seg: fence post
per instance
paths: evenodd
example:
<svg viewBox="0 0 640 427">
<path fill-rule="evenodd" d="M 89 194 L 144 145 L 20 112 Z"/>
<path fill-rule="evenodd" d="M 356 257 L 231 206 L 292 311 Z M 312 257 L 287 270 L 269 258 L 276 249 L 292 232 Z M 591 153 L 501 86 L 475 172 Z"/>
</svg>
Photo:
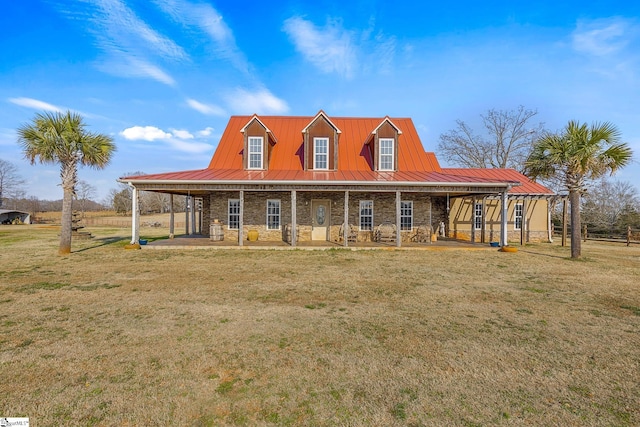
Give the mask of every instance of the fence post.
<svg viewBox="0 0 640 427">
<path fill-rule="evenodd" d="M 583 238 L 584 240 L 582 241 L 586 242 L 587 240 L 587 227 L 586 223 L 583 227 Z"/>
<path fill-rule="evenodd" d="M 630 224 L 627 228 L 627 235 L 626 246 L 630 246 L 631 236 L 631 227 Z"/>
</svg>

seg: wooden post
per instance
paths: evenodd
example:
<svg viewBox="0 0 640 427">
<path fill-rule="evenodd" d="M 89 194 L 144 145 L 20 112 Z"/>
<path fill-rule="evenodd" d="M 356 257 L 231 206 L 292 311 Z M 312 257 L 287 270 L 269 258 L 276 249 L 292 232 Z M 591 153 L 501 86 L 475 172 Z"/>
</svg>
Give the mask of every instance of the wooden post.
<svg viewBox="0 0 640 427">
<path fill-rule="evenodd" d="M 565 247 L 567 243 L 567 198 L 563 198 L 562 220 L 562 233 L 561 246 Z"/>
<path fill-rule="evenodd" d="M 292 247 L 296 247 L 297 233 L 297 194 L 295 190 L 291 190 L 291 232 L 290 236 L 291 240 L 290 244 Z"/>
<path fill-rule="evenodd" d="M 470 232 L 471 242 L 475 244 L 475 227 L 476 213 L 475 209 L 476 201 L 476 197 L 472 196 L 472 204 L 471 214 L 472 212 L 471 219 L 471 228 Z"/>
<path fill-rule="evenodd" d="M 486 243 L 486 218 L 487 212 L 486 199 L 486 195 L 482 200 L 482 208 L 481 212 L 482 212 L 481 233 L 481 243 Z"/>
<path fill-rule="evenodd" d="M 401 247 L 401 193 L 400 191 L 396 191 L 396 245 L 397 247 Z"/>
<path fill-rule="evenodd" d="M 243 246 L 243 240 L 244 240 L 243 236 L 244 218 L 243 219 L 244 213 L 244 191 L 240 189 L 239 193 L 240 211 L 239 217 L 238 238 L 238 244 L 239 246 Z"/>
<path fill-rule="evenodd" d="M 174 238 L 174 225 L 175 227 L 174 209 L 173 205 L 174 203 L 174 199 L 173 194 L 170 194 L 170 210 L 169 231 L 169 238 L 172 239 Z"/>
<path fill-rule="evenodd" d="M 631 227 L 630 224 L 627 228 L 627 235 L 626 246 L 630 246 L 631 238 Z"/>
<path fill-rule="evenodd" d="M 348 242 L 350 234 L 350 227 L 348 219 L 349 217 L 349 191 L 346 189 L 344 199 L 344 218 L 343 233 L 344 247 L 348 247 Z"/>
<path fill-rule="evenodd" d="M 189 227 L 189 210 L 190 206 L 191 198 L 190 196 L 186 196 L 185 203 L 185 235 L 189 235 L 190 228 Z"/>
<path fill-rule="evenodd" d="M 523 198 L 522 210 L 522 214 L 520 243 L 521 245 L 525 245 L 527 240 L 527 225 L 526 221 L 527 217 L 527 198 Z"/>
<path fill-rule="evenodd" d="M 587 240 L 587 227 L 586 223 L 583 227 L 583 238 L 584 240 L 582 241 L 586 242 Z"/>
</svg>

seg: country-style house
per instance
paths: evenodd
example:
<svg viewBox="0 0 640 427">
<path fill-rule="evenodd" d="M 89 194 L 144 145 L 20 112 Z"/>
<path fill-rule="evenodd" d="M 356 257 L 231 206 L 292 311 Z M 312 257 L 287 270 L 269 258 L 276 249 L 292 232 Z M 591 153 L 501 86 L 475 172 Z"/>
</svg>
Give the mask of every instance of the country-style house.
<svg viewBox="0 0 640 427">
<path fill-rule="evenodd" d="M 309 241 L 332 241 L 348 246 L 363 242 L 391 242 L 398 246 L 410 241 L 427 242 L 433 234 L 477 242 L 497 241 L 506 246 L 510 240 L 547 240 L 549 235 L 548 199 L 554 193 L 512 169 L 457 169 L 440 167 L 434 153 L 426 152 L 410 118 L 360 118 L 330 117 L 321 110 L 316 116 L 235 116 L 231 117 L 208 167 L 204 169 L 125 177 L 119 180 L 132 186 L 136 201 L 138 191 L 152 191 L 184 195 L 202 202 L 202 214 L 197 228 L 194 214 L 191 220 L 193 232 L 243 245 L 247 238 L 264 241 L 287 242 L 292 246 Z M 134 206 L 132 242 L 137 242 L 139 237 L 138 209 Z"/>
</svg>

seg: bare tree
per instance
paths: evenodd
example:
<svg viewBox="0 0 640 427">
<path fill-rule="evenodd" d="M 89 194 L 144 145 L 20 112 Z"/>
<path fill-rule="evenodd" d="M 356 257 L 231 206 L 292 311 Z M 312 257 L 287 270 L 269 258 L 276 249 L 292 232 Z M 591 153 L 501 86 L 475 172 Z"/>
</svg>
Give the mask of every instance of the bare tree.
<svg viewBox="0 0 640 427">
<path fill-rule="evenodd" d="M 595 227 L 612 231 L 618 227 L 625 227 L 630 224 L 620 224 L 621 217 L 629 212 L 638 211 L 640 204 L 640 199 L 638 195 L 638 191 L 630 182 L 622 181 L 611 181 L 604 178 L 591 184 L 582 199 L 582 213 L 584 223 L 591 227 Z"/>
<path fill-rule="evenodd" d="M 24 185 L 25 181 L 21 178 L 15 165 L 7 161 L 0 159 L 0 207 L 3 207 L 3 200 L 7 195 L 18 192 L 22 190 L 20 187 Z"/>
<path fill-rule="evenodd" d="M 96 187 L 90 184 L 84 180 L 79 180 L 75 188 L 75 199 L 79 202 L 81 210 L 82 217 L 84 217 L 85 211 L 87 206 L 87 202 L 94 198 L 96 194 Z"/>
<path fill-rule="evenodd" d="M 532 123 L 534 117 L 538 114 L 537 110 L 530 110 L 520 106 L 514 110 L 499 110 L 491 109 L 485 114 L 481 116 L 485 130 L 484 135 L 478 135 L 462 120 L 456 120 L 457 127 L 440 136 L 440 141 L 438 145 L 438 153 L 449 163 L 457 166 L 473 168 L 513 168 L 519 171 L 524 170 L 524 164 L 533 146 L 534 141 L 544 133 L 544 123 Z"/>
</svg>

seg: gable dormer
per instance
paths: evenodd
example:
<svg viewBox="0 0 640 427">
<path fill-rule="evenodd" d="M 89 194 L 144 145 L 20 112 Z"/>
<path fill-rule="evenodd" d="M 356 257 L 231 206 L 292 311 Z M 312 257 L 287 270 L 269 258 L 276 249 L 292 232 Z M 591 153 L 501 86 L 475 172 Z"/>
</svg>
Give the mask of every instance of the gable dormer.
<svg viewBox="0 0 640 427">
<path fill-rule="evenodd" d="M 273 148 L 277 142 L 276 138 L 266 125 L 255 114 L 241 130 L 244 136 L 243 157 L 243 168 L 246 170 L 265 170 L 269 169 L 269 162 L 271 157 L 271 153 Z"/>
<path fill-rule="evenodd" d="M 304 170 L 330 171 L 335 171 L 338 167 L 338 142 L 341 132 L 322 110 L 321 110 L 302 131 L 304 143 Z"/>
<path fill-rule="evenodd" d="M 398 140 L 402 132 L 387 116 L 383 120 L 372 132 L 372 136 L 368 143 L 370 147 L 374 170 L 382 172 L 394 172 L 398 170 L 398 157 L 399 147 Z"/>
</svg>

